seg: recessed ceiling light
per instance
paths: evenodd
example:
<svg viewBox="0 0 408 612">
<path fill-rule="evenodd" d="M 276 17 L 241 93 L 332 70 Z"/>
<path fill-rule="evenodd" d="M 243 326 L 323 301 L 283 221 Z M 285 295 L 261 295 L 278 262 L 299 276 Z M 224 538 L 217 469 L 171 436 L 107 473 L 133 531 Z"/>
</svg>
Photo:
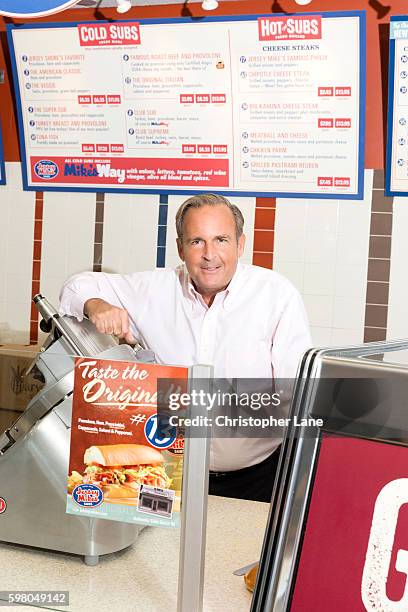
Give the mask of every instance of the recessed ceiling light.
<svg viewBox="0 0 408 612">
<path fill-rule="evenodd" d="M 125 13 L 132 8 L 132 4 L 130 0 L 117 0 L 117 12 L 123 14 L 121 13 Z"/>
<path fill-rule="evenodd" d="M 218 2 L 217 0 L 203 0 L 202 5 L 202 7 L 203 9 L 208 11 L 213 10 L 217 8 L 219 3 Z"/>
</svg>

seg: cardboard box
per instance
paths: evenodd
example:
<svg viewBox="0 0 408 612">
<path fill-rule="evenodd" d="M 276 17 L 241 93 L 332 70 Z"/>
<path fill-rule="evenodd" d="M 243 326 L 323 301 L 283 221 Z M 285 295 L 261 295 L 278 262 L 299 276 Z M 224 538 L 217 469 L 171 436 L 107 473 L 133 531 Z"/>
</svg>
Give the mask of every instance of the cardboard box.
<svg viewBox="0 0 408 612">
<path fill-rule="evenodd" d="M 29 402 L 41 389 L 43 385 L 41 381 L 35 379 L 32 373 L 26 375 L 27 370 L 37 355 L 40 349 L 40 345 L 25 345 L 9 344 L 7 345 L 0 345 L 0 409 L 18 411 L 23 411 Z"/>
</svg>

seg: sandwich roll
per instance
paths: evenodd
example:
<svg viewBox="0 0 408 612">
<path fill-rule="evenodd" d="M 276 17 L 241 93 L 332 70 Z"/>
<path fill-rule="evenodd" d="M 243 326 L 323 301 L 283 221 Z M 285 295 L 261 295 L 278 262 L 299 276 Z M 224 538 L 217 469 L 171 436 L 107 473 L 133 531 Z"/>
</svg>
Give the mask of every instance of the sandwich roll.
<svg viewBox="0 0 408 612">
<path fill-rule="evenodd" d="M 166 473 L 164 459 L 159 451 L 147 445 L 135 444 L 115 444 L 113 445 L 94 445 L 85 450 L 84 456 L 85 470 L 83 476 L 74 470 L 68 479 L 68 493 L 71 493 L 77 484 L 92 484 L 98 486 L 103 492 L 105 499 L 138 498 L 141 484 L 168 490 L 173 480 Z"/>
<path fill-rule="evenodd" d="M 104 499 L 132 498 L 136 498 L 139 496 L 139 492 L 137 489 L 117 484 L 113 484 L 111 485 L 107 485 L 103 487 L 103 491 Z"/>
<path fill-rule="evenodd" d="M 115 466 L 148 465 L 154 466 L 162 464 L 164 460 L 160 452 L 152 447 L 146 445 L 132 444 L 118 444 L 114 445 L 110 445 L 92 446 L 86 449 L 84 456 L 84 463 L 88 465 L 96 464 L 107 467 Z"/>
</svg>

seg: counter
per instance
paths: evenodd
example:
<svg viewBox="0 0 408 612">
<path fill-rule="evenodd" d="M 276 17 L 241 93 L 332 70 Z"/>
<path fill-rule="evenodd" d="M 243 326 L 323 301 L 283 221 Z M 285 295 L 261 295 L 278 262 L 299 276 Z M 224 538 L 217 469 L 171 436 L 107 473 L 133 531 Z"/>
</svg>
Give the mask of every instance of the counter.
<svg viewBox="0 0 408 612">
<path fill-rule="evenodd" d="M 1 573 L 0 590 L 67 590 L 71 593 L 69 607 L 51 608 L 75 612 L 111 612 L 116 609 L 125 612 L 175 612 L 177 599 L 179 530 L 145 527 L 135 545 L 123 551 L 104 556 L 97 567 L 87 567 L 79 557 L 30 549 L 7 544 L 0 544 Z M 245 589 L 243 577 L 233 576 L 232 571 L 259 559 L 270 504 L 209 496 L 204 597 L 204 612 L 245 612 L 250 609 L 251 594 Z M 38 610 L 38 608 L 24 606 L 24 610 Z"/>
</svg>

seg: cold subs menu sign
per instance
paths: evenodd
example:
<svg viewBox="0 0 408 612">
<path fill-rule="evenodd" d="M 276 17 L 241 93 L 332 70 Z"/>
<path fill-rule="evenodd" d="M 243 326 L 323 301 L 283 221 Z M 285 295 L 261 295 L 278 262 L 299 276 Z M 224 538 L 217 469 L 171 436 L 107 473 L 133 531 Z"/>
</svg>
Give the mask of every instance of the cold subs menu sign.
<svg viewBox="0 0 408 612">
<path fill-rule="evenodd" d="M 13 56 L 24 163 L 25 189 L 58 189 L 118 191 L 170 192 L 213 191 L 234 194 L 361 198 L 363 189 L 364 17 L 360 12 L 263 17 L 209 18 L 199 22 L 186 20 L 107 22 L 10 27 L 8 34 Z"/>
<path fill-rule="evenodd" d="M 391 18 L 390 29 L 390 55 L 389 78 L 388 127 L 386 182 L 386 194 L 392 196 L 406 196 L 408 192 L 408 16 L 396 16 Z"/>
</svg>

